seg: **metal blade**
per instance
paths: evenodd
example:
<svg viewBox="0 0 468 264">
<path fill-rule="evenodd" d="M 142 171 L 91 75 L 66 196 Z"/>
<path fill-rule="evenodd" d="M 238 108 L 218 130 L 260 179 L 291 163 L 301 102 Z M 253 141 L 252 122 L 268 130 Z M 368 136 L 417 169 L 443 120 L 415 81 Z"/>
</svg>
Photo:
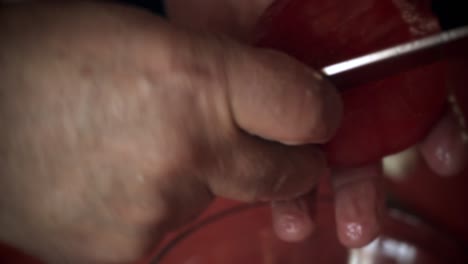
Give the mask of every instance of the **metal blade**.
<svg viewBox="0 0 468 264">
<path fill-rule="evenodd" d="M 322 69 L 323 74 L 329 78 L 338 88 L 343 89 L 356 85 L 366 83 L 384 78 L 410 69 L 429 64 L 442 59 L 452 56 L 457 56 L 457 52 L 468 49 L 468 26 L 465 26 L 406 43 L 355 58 L 331 65 L 327 66 Z"/>
</svg>

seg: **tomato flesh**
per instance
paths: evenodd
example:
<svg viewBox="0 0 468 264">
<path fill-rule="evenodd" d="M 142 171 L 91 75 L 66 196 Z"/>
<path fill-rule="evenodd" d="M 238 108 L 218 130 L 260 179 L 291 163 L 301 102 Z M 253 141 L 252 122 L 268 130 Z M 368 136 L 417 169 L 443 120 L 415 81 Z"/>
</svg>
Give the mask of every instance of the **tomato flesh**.
<svg viewBox="0 0 468 264">
<path fill-rule="evenodd" d="M 437 32 L 439 28 L 437 20 L 430 10 L 430 1 L 424 0 L 278 0 L 268 9 L 260 21 L 256 35 L 257 45 L 283 51 L 316 69 L 351 58 Z M 363 164 L 377 160 L 386 155 L 402 150 L 419 141 L 428 131 L 444 110 L 447 92 L 444 62 L 439 62 L 373 82 L 342 91 L 344 106 L 344 115 L 342 125 L 330 143 L 324 146 L 330 162 L 335 165 L 347 166 Z"/>
</svg>

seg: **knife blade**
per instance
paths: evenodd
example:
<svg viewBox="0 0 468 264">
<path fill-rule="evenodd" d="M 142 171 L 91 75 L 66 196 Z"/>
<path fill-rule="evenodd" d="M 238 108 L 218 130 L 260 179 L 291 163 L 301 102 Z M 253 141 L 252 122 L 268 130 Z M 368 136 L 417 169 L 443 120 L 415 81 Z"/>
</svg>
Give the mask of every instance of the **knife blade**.
<svg viewBox="0 0 468 264">
<path fill-rule="evenodd" d="M 454 29 L 398 45 L 357 57 L 327 66 L 322 69 L 322 73 L 336 86 L 340 89 L 344 89 L 377 80 L 383 79 L 401 72 L 427 65 L 452 56 L 456 56 L 460 49 L 468 50 L 468 26 L 458 28 Z"/>
</svg>

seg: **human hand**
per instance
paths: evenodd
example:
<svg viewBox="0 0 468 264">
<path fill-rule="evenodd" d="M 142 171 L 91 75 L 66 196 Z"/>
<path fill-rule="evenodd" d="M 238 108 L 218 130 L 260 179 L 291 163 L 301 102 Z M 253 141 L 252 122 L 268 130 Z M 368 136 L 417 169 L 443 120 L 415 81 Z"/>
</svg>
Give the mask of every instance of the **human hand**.
<svg viewBox="0 0 468 264">
<path fill-rule="evenodd" d="M 360 168 L 335 169 L 332 177 L 335 188 L 335 201 L 337 228 L 340 239 L 346 246 L 361 246 L 372 240 L 378 233 L 379 214 L 383 205 L 379 183 L 383 173 L 378 163 Z M 223 1 L 209 0 L 199 1 L 169 0 L 166 1 L 170 18 L 181 25 L 194 29 L 210 31 L 227 34 L 242 40 L 249 41 L 258 18 L 274 0 L 242 1 L 227 0 Z M 449 110 L 421 143 L 414 146 L 412 152 L 418 156 L 422 156 L 435 172 L 441 175 L 453 175 L 461 171 L 464 167 L 468 151 L 467 145 L 463 142 L 462 131 L 455 115 Z M 313 222 L 305 212 L 296 205 L 302 202 L 293 201 L 289 202 L 280 202 L 281 207 L 273 206 L 273 215 L 274 223 L 278 223 L 287 218 L 290 224 L 275 224 L 276 230 L 280 237 L 286 240 L 299 240 L 305 237 L 312 229 Z M 418 165 L 418 159 L 413 159 L 402 166 L 409 169 Z M 284 226 L 289 226 L 296 226 L 290 234 Z M 388 161 L 392 159 L 385 159 L 384 168 L 388 174 Z M 397 173 L 409 173 L 398 168 Z M 355 234 L 358 230 L 360 235 Z"/>
<path fill-rule="evenodd" d="M 315 187 L 317 178 L 328 171 L 322 153 L 311 143 L 323 143 L 332 136 L 339 123 L 341 106 L 338 94 L 318 75 L 300 63 L 280 53 L 253 48 L 208 34 L 195 34 L 179 29 L 152 15 L 141 11 L 109 4 L 78 3 L 48 4 L 3 5 L 0 11 L 0 76 L 1 84 L 0 121 L 3 125 L 0 135 L 0 149 L 3 157 L 0 161 L 0 239 L 25 250 L 51 263 L 130 263 L 145 254 L 164 233 L 191 219 L 207 206 L 215 195 L 245 201 L 286 200 L 305 194 Z"/>
</svg>

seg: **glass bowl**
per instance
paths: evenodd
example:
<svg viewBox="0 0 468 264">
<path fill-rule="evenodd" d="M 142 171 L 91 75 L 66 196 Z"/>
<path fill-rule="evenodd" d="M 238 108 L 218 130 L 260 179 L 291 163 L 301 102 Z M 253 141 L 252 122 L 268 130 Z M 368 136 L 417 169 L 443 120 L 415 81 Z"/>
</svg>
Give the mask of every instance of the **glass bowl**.
<svg viewBox="0 0 468 264">
<path fill-rule="evenodd" d="M 445 264 L 468 263 L 467 250 L 460 243 L 436 230 L 417 218 L 398 209 L 389 208 L 384 218 L 381 236 L 365 247 L 357 249 L 345 249 L 338 241 L 336 234 L 331 201 L 320 201 L 319 206 L 316 232 L 305 241 L 298 243 L 289 243 L 281 241 L 276 237 L 272 228 L 270 208 L 267 204 L 243 205 L 237 205 L 214 214 L 206 218 L 177 236 L 162 247 L 150 263 L 155 264 L 308 264 L 435 264 L 441 263 Z"/>
</svg>

